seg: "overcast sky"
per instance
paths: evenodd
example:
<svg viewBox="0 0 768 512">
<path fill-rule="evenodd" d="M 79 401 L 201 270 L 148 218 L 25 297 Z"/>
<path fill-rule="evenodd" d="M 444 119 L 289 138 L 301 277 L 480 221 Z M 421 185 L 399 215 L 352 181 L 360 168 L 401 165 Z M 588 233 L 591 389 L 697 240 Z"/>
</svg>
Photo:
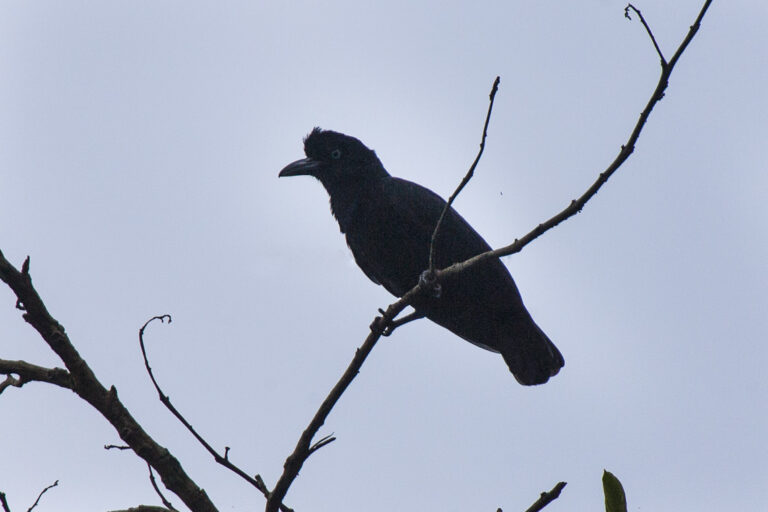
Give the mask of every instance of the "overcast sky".
<svg viewBox="0 0 768 512">
<path fill-rule="evenodd" d="M 124 403 L 157 441 L 171 450 L 222 511 L 261 510 L 261 494 L 213 462 L 159 403 L 142 367 L 136 331 L 153 314 L 171 313 L 173 324 L 151 326 L 146 336 L 153 369 L 168 395 L 215 447 L 231 446 L 230 459 L 273 486 L 300 434 L 365 337 L 376 310 L 394 299 L 359 271 L 328 208 L 326 191 L 312 178 L 277 179 L 279 169 L 302 155 L 302 137 L 317 125 L 356 136 L 376 151 L 389 172 L 449 195 L 475 156 L 493 78 L 502 76 L 485 155 L 455 207 L 494 246 L 509 243 L 561 209 L 585 190 L 616 155 L 657 83 L 659 60 L 640 23 L 623 18 L 624 3 L 611 0 L 468 2 L 58 2 L 3 0 L 0 4 L 0 248 L 17 266 L 30 254 L 32 279 L 49 307 L 104 384 L 116 386 Z M 715 1 L 629 160 L 580 214 L 506 260 L 532 315 L 566 357 L 564 370 L 543 387 L 518 386 L 500 356 L 479 349 L 424 319 L 381 341 L 320 432 L 339 439 L 311 457 L 285 499 L 298 512 L 353 510 L 521 511 L 561 479 L 569 483 L 553 510 L 601 510 L 603 467 L 617 474 L 627 489 L 630 511 L 759 510 L 768 502 L 768 338 L 768 179 L 765 144 L 768 133 L 768 4 L 763 0 Z M 35 383 L 0 394 L 0 485 L 14 512 L 28 508 L 42 488 L 59 479 L 37 511 L 105 510 L 158 503 L 143 462 L 129 452 L 104 451 L 103 445 L 120 441 L 106 421 L 70 392 Z M 22 318 L 10 289 L 0 289 L 0 357 L 51 366 L 62 365 Z M 665 53 L 671 57 L 704 0 L 637 0 Z"/>
</svg>

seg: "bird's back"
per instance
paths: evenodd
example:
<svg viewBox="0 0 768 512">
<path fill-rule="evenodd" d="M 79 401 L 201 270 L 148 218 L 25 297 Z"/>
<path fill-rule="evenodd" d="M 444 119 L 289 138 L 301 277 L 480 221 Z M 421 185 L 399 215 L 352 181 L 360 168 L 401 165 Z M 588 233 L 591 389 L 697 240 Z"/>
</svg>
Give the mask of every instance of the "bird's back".
<svg viewBox="0 0 768 512">
<path fill-rule="evenodd" d="M 523 384 L 536 384 L 545 382 L 563 366 L 563 359 L 558 350 L 530 317 L 511 275 L 499 259 L 490 259 L 442 281 L 440 297 L 429 297 L 422 294 L 413 301 L 414 308 L 435 322 L 474 344 L 501 353 L 516 378 Z M 397 296 L 401 296 L 417 284 L 420 275 L 428 266 L 430 240 L 435 226 L 445 204 L 444 200 L 426 188 L 408 181 L 387 176 L 373 181 L 355 193 L 354 203 L 345 231 L 347 242 L 358 264 L 368 277 Z M 489 250 L 488 243 L 451 207 L 445 218 L 435 245 L 435 264 L 439 269 Z"/>
</svg>

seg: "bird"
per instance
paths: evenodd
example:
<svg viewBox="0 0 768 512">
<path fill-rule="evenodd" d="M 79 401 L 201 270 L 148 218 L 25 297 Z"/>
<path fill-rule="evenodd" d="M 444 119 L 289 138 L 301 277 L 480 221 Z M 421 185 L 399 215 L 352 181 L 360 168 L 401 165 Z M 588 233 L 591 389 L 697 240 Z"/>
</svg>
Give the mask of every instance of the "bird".
<svg viewBox="0 0 768 512">
<path fill-rule="evenodd" d="M 374 151 L 352 136 L 316 127 L 303 139 L 305 157 L 288 164 L 279 173 L 279 177 L 311 176 L 320 181 L 329 195 L 331 211 L 336 219 L 357 264 L 369 279 L 400 298 L 420 282 L 428 268 L 431 239 L 437 222 L 446 204 L 440 196 L 425 187 L 389 174 Z M 545 383 L 564 366 L 564 359 L 558 349 L 531 317 L 508 270 L 499 258 L 490 258 L 459 273 L 442 277 L 431 293 L 418 293 L 410 303 L 416 317 L 425 317 L 476 346 L 501 354 L 509 369 L 519 383 L 527 386 Z M 487 242 L 451 206 L 447 211 L 435 242 L 433 259 L 435 267 L 441 269 L 492 249 Z"/>
</svg>

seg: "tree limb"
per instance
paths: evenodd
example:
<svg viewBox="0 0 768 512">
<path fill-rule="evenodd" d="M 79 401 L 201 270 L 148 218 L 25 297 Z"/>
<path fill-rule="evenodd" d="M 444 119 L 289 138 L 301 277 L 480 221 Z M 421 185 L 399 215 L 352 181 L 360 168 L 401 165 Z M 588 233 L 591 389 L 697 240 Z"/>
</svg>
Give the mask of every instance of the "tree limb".
<svg viewBox="0 0 768 512">
<path fill-rule="evenodd" d="M 155 442 L 132 416 L 119 399 L 114 385 L 108 391 L 97 378 L 87 363 L 79 354 L 71 342 L 63 327 L 51 316 L 41 298 L 33 286 L 29 270 L 29 257 L 26 258 L 21 271 L 17 270 L 4 256 L 0 250 L 0 279 L 8 285 L 17 296 L 17 308 L 24 310 L 23 319 L 34 327 L 49 346 L 60 358 L 69 372 L 73 391 L 99 411 L 112 425 L 120 436 L 133 450 L 139 456 L 152 466 L 160 475 L 165 486 L 178 495 L 188 508 L 196 512 L 215 512 L 216 508 L 205 493 L 186 473 L 179 462 L 167 449 Z"/>
<path fill-rule="evenodd" d="M 163 392 L 154 376 L 152 369 L 149 363 L 144 340 L 144 332 L 150 323 L 158 319 L 163 324 L 166 319 L 170 325 L 172 319 L 170 315 L 166 314 L 153 317 L 146 321 L 139 331 L 139 343 L 146 370 L 151 381 L 157 392 L 161 402 L 184 426 L 193 436 L 213 457 L 216 462 L 230 470 L 245 480 L 257 489 L 268 499 L 270 492 L 260 475 L 253 477 L 231 462 L 228 457 L 230 447 L 225 447 L 224 456 L 218 452 L 202 437 L 190 423 L 171 402 L 170 397 Z M 284 512 L 294 512 L 282 503 L 279 508 Z M 333 439 L 325 441 L 323 445 L 330 443 Z M 168 504 L 164 502 L 167 508 L 172 508 Z M 318 450 L 322 445 L 314 448 Z"/>
<path fill-rule="evenodd" d="M 8 386 L 21 387 L 28 382 L 37 381 L 52 384 L 71 390 L 73 387 L 72 377 L 65 369 L 59 368 L 48 368 L 36 365 L 20 360 L 16 361 L 0 359 L 0 374 L 6 375 L 6 380 L 0 383 L 0 395 Z"/>
<path fill-rule="evenodd" d="M 700 23 L 712 0 L 707 0 L 693 25 L 673 57 L 668 63 L 664 62 L 663 55 L 659 52 L 662 63 L 662 72 L 656 87 L 627 141 L 621 148 L 616 158 L 579 199 L 574 200 L 563 210 L 545 222 L 537 226 L 523 237 L 504 247 L 486 252 L 464 261 L 435 272 L 437 281 L 443 277 L 459 273 L 470 267 L 490 258 L 497 258 L 517 253 L 534 240 L 567 219 L 577 214 L 633 152 L 637 141 L 648 118 L 655 105 L 663 98 L 671 74 L 677 61 L 698 30 Z M 324 422 L 336 403 L 357 374 L 383 332 L 391 333 L 391 325 L 396 316 L 408 306 L 411 299 L 423 289 L 427 289 L 430 283 L 420 279 L 419 283 L 397 301 L 389 306 L 384 314 L 376 317 L 371 325 L 371 332 L 363 343 L 357 350 L 354 357 L 340 379 L 323 402 L 308 426 L 302 434 L 292 454 L 285 460 L 283 472 L 267 502 L 265 512 L 275 512 L 304 463 L 311 454 L 310 446 L 312 439 Z M 458 193 L 471 176 L 483 149 L 483 143 L 476 160 L 454 195 Z M 491 96 L 491 103 L 486 121 L 486 130 L 497 83 L 495 81 Z M 485 128 L 482 141 L 485 142 Z"/>
<path fill-rule="evenodd" d="M 458 273 L 469 267 L 491 258 L 497 258 L 517 253 L 534 240 L 567 219 L 579 213 L 590 199 L 595 196 L 600 189 L 628 158 L 634 151 L 636 143 L 654 107 L 664 96 L 672 72 L 678 60 L 693 38 L 700 27 L 701 21 L 710 5 L 712 0 L 707 0 L 701 10 L 697 18 L 672 58 L 668 63 L 664 61 L 663 55 L 659 52 L 662 70 L 656 87 L 641 114 L 625 144 L 621 146 L 619 153 L 607 168 L 599 175 L 597 179 L 579 198 L 574 200 L 563 210 L 548 220 L 538 225 L 521 238 L 515 240 L 512 244 L 480 254 L 463 262 L 457 263 L 436 272 L 436 279 Z M 652 34 L 648 28 L 648 33 Z"/>
<path fill-rule="evenodd" d="M 387 327 L 400 312 L 407 307 L 410 300 L 421 289 L 417 286 L 396 302 L 390 305 L 381 317 L 376 317 L 370 327 L 371 331 L 362 345 L 356 350 L 355 355 L 340 379 L 323 402 L 307 427 L 301 435 L 297 444 L 291 455 L 285 460 L 283 472 L 274 489 L 268 498 L 265 511 L 270 512 L 276 512 L 292 483 L 298 475 L 300 470 L 304 463 L 313 452 L 312 445 L 312 440 L 341 396 L 359 372 L 364 362 Z"/>
</svg>

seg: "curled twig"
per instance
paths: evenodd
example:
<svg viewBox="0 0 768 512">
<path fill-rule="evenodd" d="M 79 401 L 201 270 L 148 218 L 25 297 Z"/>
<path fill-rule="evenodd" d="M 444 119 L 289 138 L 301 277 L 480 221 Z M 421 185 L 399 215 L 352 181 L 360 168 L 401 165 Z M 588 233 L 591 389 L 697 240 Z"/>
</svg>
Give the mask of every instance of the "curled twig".
<svg viewBox="0 0 768 512">
<path fill-rule="evenodd" d="M 190 423 L 171 402 L 169 396 L 164 393 L 160 387 L 156 379 L 149 363 L 144 340 L 144 333 L 148 325 L 155 320 L 160 320 L 162 324 L 166 320 L 171 324 L 171 316 L 167 314 L 155 316 L 149 319 L 139 330 L 139 342 L 146 370 L 158 394 L 159 398 L 162 403 L 184 426 L 206 450 L 213 456 L 215 461 L 233 472 L 245 480 L 262 493 L 265 497 L 269 497 L 271 493 L 261 478 L 257 474 L 256 478 L 252 477 L 229 460 L 230 447 L 225 447 L 224 455 L 222 455 L 211 446 L 196 430 Z M 281 504 L 280 509 L 284 512 L 293 512 L 290 508 Z"/>
<path fill-rule="evenodd" d="M 631 10 L 635 12 L 638 16 L 642 24 L 649 36 L 655 48 L 657 53 L 661 60 L 662 66 L 663 67 L 667 66 L 667 62 L 656 40 L 654 35 L 642 14 L 635 6 L 630 3 L 624 8 L 624 14 L 627 19 L 631 20 L 629 12 Z"/>
</svg>

